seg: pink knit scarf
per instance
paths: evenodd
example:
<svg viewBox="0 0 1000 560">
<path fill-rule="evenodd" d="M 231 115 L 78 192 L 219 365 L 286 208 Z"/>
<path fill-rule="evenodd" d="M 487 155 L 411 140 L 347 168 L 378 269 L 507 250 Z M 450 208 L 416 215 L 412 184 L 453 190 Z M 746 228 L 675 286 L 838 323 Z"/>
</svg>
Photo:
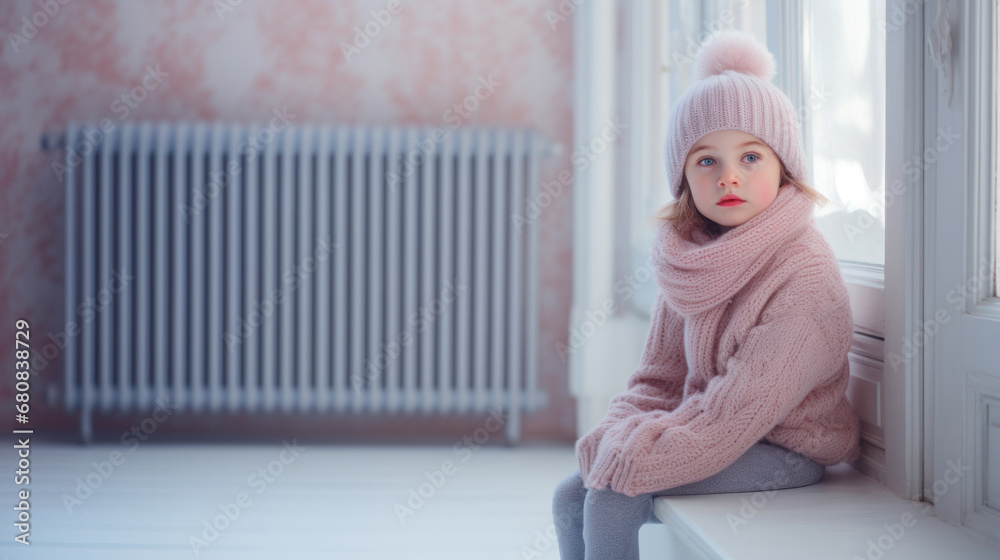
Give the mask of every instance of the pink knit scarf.
<svg viewBox="0 0 1000 560">
<path fill-rule="evenodd" d="M 812 221 L 813 201 L 791 184 L 780 188 L 774 202 L 755 217 L 713 239 L 702 229 L 680 233 L 672 223 L 665 223 L 659 227 L 652 251 L 651 260 L 657 274 L 657 281 L 668 303 L 683 316 L 689 317 L 713 308 L 729 300 L 768 263 L 771 257 L 789 241 L 802 234 Z"/>
</svg>

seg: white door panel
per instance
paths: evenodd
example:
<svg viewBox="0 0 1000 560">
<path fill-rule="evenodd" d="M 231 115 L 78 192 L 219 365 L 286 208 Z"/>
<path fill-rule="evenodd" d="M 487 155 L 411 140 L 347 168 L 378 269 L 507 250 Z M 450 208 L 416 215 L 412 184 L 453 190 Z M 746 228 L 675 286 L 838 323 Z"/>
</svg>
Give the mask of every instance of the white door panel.
<svg viewBox="0 0 1000 560">
<path fill-rule="evenodd" d="M 932 162 L 926 177 L 926 218 L 929 232 L 925 280 L 928 290 L 920 339 L 928 366 L 925 382 L 934 397 L 927 415 L 927 475 L 924 482 L 924 498 L 934 502 L 936 515 L 952 524 L 971 528 L 1000 543 L 1000 442 L 1000 301 L 995 297 L 996 173 L 996 2 L 947 2 L 929 7 L 924 26 L 931 46 L 926 70 L 925 98 L 927 131 L 949 130 L 957 140 L 952 147 L 939 146 L 932 135 L 924 134 L 925 160 Z M 941 5 L 947 7 L 944 14 L 938 13 Z"/>
</svg>

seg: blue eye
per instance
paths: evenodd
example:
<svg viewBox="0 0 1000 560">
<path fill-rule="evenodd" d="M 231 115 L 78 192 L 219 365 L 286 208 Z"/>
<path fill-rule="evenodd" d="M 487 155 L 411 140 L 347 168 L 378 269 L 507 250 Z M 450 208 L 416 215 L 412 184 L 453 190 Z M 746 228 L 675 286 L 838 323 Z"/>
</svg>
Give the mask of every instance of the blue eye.
<svg viewBox="0 0 1000 560">
<path fill-rule="evenodd" d="M 757 162 L 760 158 L 757 154 L 747 154 L 744 159 L 749 158 L 753 158 L 748 160 L 748 163 L 753 163 Z"/>
<path fill-rule="evenodd" d="M 698 162 L 699 165 L 711 165 L 715 162 L 714 158 L 707 157 L 700 159 Z M 709 163 L 704 163 L 707 162 Z"/>
</svg>

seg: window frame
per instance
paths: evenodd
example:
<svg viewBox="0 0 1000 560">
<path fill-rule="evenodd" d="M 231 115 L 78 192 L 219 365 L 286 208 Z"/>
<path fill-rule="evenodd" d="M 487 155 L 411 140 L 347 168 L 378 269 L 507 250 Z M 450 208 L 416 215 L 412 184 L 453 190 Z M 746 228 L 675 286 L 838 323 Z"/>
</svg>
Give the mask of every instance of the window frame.
<svg viewBox="0 0 1000 560">
<path fill-rule="evenodd" d="M 984 477 L 995 460 L 986 460 L 987 443 L 983 429 L 989 422 L 988 409 L 1000 402 L 1000 368 L 997 364 L 995 342 L 1000 326 L 1000 299 L 993 294 L 993 282 L 977 282 L 982 259 L 995 259 L 997 218 L 993 211 L 998 187 L 997 93 L 1000 64 L 997 42 L 1000 12 L 995 3 L 964 3 L 942 3 L 951 26 L 950 48 L 941 70 L 928 63 L 925 67 L 926 128 L 923 141 L 930 150 L 941 127 L 955 126 L 962 141 L 960 149 L 943 153 L 927 176 L 925 209 L 930 232 L 945 243 L 954 242 L 958 247 L 929 243 L 927 254 L 927 281 L 926 309 L 946 309 L 958 301 L 956 321 L 942 321 L 944 332 L 951 323 L 952 332 L 929 338 L 926 348 L 928 398 L 924 492 L 934 504 L 934 515 L 954 525 L 975 531 L 1000 543 L 1000 520 L 993 505 L 983 509 Z M 950 482 L 948 460 L 968 463 L 974 476 L 963 477 L 955 492 L 942 492 L 937 485 Z M 928 9 L 924 29 L 928 34 L 938 18 L 937 9 Z M 949 99 L 945 87 L 953 88 Z M 994 272 L 998 262 L 991 262 Z"/>
</svg>

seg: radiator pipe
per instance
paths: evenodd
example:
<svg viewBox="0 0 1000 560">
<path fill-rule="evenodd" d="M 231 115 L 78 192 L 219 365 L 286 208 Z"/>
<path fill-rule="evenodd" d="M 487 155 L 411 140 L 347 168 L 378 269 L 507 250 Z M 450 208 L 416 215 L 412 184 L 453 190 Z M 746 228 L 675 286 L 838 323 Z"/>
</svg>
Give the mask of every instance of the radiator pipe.
<svg viewBox="0 0 1000 560">
<path fill-rule="evenodd" d="M 47 152 L 66 148 L 66 137 L 64 132 L 43 132 L 41 139 L 41 150 Z M 561 143 L 549 143 L 543 154 L 549 157 L 559 157 L 563 152 L 563 147 Z"/>
<path fill-rule="evenodd" d="M 41 137 L 41 147 L 42 151 L 51 151 L 65 148 L 66 137 L 64 132 L 44 132 Z"/>
</svg>

